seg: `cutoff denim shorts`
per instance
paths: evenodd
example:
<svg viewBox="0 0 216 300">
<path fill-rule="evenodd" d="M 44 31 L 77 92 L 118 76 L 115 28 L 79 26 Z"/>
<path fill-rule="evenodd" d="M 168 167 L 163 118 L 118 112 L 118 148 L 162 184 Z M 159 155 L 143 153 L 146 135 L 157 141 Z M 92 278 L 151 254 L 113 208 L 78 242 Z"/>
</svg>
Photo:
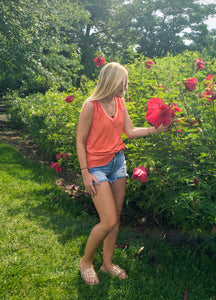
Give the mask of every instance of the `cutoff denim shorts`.
<svg viewBox="0 0 216 300">
<path fill-rule="evenodd" d="M 113 159 L 107 164 L 102 166 L 90 168 L 88 171 L 100 182 L 103 182 L 108 180 L 111 183 L 118 179 L 126 177 L 128 177 L 126 164 L 124 152 L 122 149 L 120 152 L 116 153 Z"/>
</svg>

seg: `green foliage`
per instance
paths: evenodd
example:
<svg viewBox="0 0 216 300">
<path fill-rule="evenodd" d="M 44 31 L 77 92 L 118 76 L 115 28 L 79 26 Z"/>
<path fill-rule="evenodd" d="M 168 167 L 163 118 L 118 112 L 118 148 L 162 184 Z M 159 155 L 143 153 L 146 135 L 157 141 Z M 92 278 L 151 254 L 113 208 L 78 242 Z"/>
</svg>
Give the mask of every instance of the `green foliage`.
<svg viewBox="0 0 216 300">
<path fill-rule="evenodd" d="M 28 96 L 24 98 L 19 98 L 16 93 L 13 96 L 10 101 L 11 105 L 9 112 L 11 119 L 15 126 L 26 130 L 37 143 L 44 152 L 46 152 L 50 159 L 55 159 L 55 155 L 61 152 L 68 153 L 70 157 L 66 164 L 77 173 L 78 165 L 76 150 L 76 131 L 80 110 L 85 99 L 87 91 L 91 88 L 92 82 L 83 77 L 81 81 L 81 85 L 79 89 L 72 88 L 70 92 L 66 93 L 67 92 L 49 91 L 44 94 L 45 95 L 39 93 Z M 73 95 L 75 101 L 68 103 L 64 99 L 70 95 Z"/>
<path fill-rule="evenodd" d="M 70 1 L 60 1 L 56 2 L 50 1 L 40 1 L 34 0 L 30 2 L 10 0 L 8 1 L 4 0 L 0 2 L 0 12 L 1 24 L 0 28 L 1 46 L 0 66 L 1 70 L 0 81 L 0 88 L 3 94 L 8 89 L 19 89 L 20 95 L 27 95 L 34 92 L 46 92 L 52 85 L 63 86 L 66 90 L 70 84 L 76 85 L 77 78 L 80 67 L 80 58 L 78 52 L 78 47 L 74 38 L 79 30 L 80 23 L 83 23 L 87 16 L 76 4 L 71 5 Z"/>
<path fill-rule="evenodd" d="M 130 100 L 126 101 L 128 111 L 135 126 L 149 126 L 145 120 L 146 108 L 148 100 L 154 97 L 159 97 L 167 104 L 176 103 L 182 111 L 176 114 L 178 122 L 173 122 L 170 131 L 155 135 L 133 140 L 123 137 L 127 149 L 126 153 L 128 164 L 128 171 L 131 176 L 134 168 L 143 165 L 148 168 L 148 182 L 144 185 L 129 178 L 126 197 L 126 201 L 128 209 L 136 207 L 146 215 L 148 220 L 153 220 L 160 224 L 172 224 L 180 228 L 184 231 L 191 231 L 195 234 L 204 231 L 211 231 L 216 223 L 216 190 L 215 186 L 216 172 L 215 164 L 216 154 L 216 132 L 215 128 L 216 122 L 215 103 L 200 96 L 209 88 L 205 79 L 209 74 L 215 74 L 216 64 L 207 54 L 202 53 L 202 59 L 205 63 L 205 69 L 197 70 L 193 60 L 200 58 L 201 54 L 197 52 L 186 52 L 182 55 L 174 56 L 170 55 L 161 59 L 155 59 L 155 64 L 149 71 L 145 66 L 146 57 L 138 57 L 135 62 L 127 65 L 129 72 L 129 92 Z M 65 104 L 64 97 L 69 94 L 49 91 L 44 95 L 38 94 L 27 97 L 23 99 L 15 97 L 11 102 L 11 115 L 12 121 L 19 120 L 46 152 L 50 153 L 52 158 L 60 152 L 66 152 L 70 154 L 68 165 L 75 173 L 78 169 L 75 144 L 77 121 L 83 101 L 92 90 L 94 83 L 83 78 L 81 82 L 81 88 L 70 92 L 74 97 L 74 102 Z M 194 91 L 190 92 L 185 89 L 184 84 L 185 79 L 196 77 L 199 82 Z"/>
<path fill-rule="evenodd" d="M 106 1 L 94 0 L 89 1 L 65 0 L 54 1 L 50 0 L 33 0 L 29 2 L 21 0 L 1 0 L 0 5 L 0 37 L 1 41 L 0 58 L 0 93 L 5 94 L 8 90 L 14 90 L 18 89 L 21 96 L 39 92 L 44 93 L 51 87 L 55 85 L 58 90 L 65 91 L 72 85 L 78 87 L 83 74 L 94 80 L 97 76 L 97 71 L 93 59 L 98 53 L 105 56 L 106 61 L 117 60 L 127 64 L 135 54 L 130 50 L 136 48 L 138 52 L 150 57 L 161 57 L 169 53 L 180 53 L 186 49 L 199 50 L 208 49 L 209 52 L 214 53 L 215 45 L 215 31 L 209 32 L 203 21 L 215 14 L 215 5 L 200 4 L 194 0 L 187 1 L 177 0 L 173 1 L 167 0 L 148 0 L 144 1 L 136 0 L 131 1 L 113 0 Z M 186 39 L 190 41 L 190 45 L 185 44 Z"/>
<path fill-rule="evenodd" d="M 175 57 L 169 56 L 162 59 L 155 59 L 155 65 L 149 70 L 145 69 L 143 59 L 137 60 L 136 65 L 129 65 L 131 102 L 128 102 L 128 110 L 135 126 L 147 126 L 144 117 L 145 113 L 143 109 L 150 98 L 159 97 L 167 104 L 176 103 L 182 110 L 178 117 L 179 123 L 172 123 L 172 130 L 159 135 L 138 139 L 134 141 L 126 140 L 129 172 L 132 175 L 133 168 L 143 164 L 149 171 L 149 180 L 145 185 L 133 183 L 130 179 L 127 196 L 127 203 L 136 205 L 158 222 L 168 222 L 180 227 L 184 230 L 193 230 L 197 232 L 204 230 L 211 230 L 216 221 L 216 196 L 215 182 L 216 172 L 215 163 L 216 155 L 215 104 L 196 94 L 202 94 L 207 90 L 205 77 L 210 74 L 215 74 L 215 65 L 209 57 L 202 58 L 206 62 L 204 70 L 196 71 L 193 61 L 199 57 L 199 53 L 187 52 L 183 55 L 179 55 Z M 184 89 L 184 79 L 196 77 L 200 83 L 192 93 Z M 198 184 L 194 183 L 197 178 Z"/>
</svg>

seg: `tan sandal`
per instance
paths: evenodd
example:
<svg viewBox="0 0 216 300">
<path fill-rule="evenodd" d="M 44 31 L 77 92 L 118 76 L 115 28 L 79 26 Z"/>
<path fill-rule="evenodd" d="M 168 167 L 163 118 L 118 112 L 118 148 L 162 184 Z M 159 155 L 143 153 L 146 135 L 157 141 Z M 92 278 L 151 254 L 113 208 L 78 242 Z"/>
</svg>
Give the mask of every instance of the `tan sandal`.
<svg viewBox="0 0 216 300">
<path fill-rule="evenodd" d="M 128 276 L 125 271 L 126 270 L 124 270 L 117 265 L 112 265 L 112 266 L 109 270 L 104 268 L 105 267 L 101 266 L 100 269 L 103 273 L 109 273 L 114 276 L 116 276 L 121 279 L 125 279 L 129 277 Z M 125 272 L 126 277 L 122 277 L 122 276 Z"/>
<path fill-rule="evenodd" d="M 85 268 L 87 269 L 82 269 L 81 264 L 79 264 L 79 268 L 81 276 L 85 282 L 86 284 L 93 285 L 99 284 L 99 280 L 97 275 L 93 267 Z"/>
</svg>

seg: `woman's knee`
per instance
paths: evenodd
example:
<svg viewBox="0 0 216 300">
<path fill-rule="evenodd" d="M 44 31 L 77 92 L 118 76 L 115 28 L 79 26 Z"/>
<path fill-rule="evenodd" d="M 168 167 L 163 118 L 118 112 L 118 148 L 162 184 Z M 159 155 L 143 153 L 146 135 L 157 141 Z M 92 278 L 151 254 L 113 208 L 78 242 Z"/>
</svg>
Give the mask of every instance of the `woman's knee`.
<svg viewBox="0 0 216 300">
<path fill-rule="evenodd" d="M 118 218 L 117 216 L 115 217 L 110 218 L 107 220 L 102 222 L 102 224 L 105 229 L 105 230 L 109 232 L 110 231 L 115 227 L 118 225 Z"/>
</svg>

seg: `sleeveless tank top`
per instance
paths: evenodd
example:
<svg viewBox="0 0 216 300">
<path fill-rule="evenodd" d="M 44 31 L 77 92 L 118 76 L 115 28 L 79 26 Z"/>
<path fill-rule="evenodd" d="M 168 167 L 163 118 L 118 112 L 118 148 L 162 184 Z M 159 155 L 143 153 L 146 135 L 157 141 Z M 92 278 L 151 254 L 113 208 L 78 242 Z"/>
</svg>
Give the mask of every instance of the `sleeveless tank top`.
<svg viewBox="0 0 216 300">
<path fill-rule="evenodd" d="M 114 118 L 110 117 L 101 104 L 98 100 L 92 102 L 94 106 L 93 118 L 88 137 L 86 142 L 86 146 L 87 164 L 89 168 L 106 165 L 110 162 L 117 152 L 125 149 L 125 145 L 122 140 L 121 136 L 123 131 L 124 118 L 123 105 L 123 99 L 115 97 L 115 113 L 113 117 Z"/>
</svg>

